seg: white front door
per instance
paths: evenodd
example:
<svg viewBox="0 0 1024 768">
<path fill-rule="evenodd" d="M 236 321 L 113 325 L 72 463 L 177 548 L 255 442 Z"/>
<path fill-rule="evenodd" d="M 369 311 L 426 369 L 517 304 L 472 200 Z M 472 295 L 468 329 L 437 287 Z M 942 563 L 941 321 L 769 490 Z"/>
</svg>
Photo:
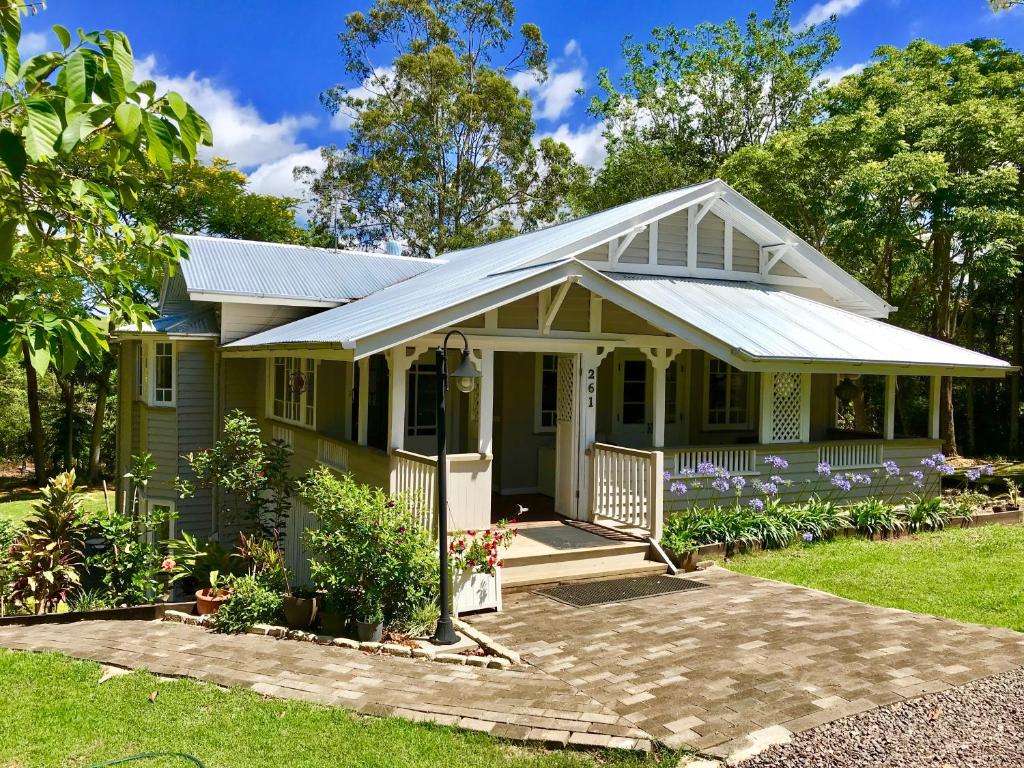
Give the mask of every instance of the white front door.
<svg viewBox="0 0 1024 768">
<path fill-rule="evenodd" d="M 556 456 L 555 485 L 555 511 L 563 516 L 575 519 L 582 519 L 582 511 L 578 502 L 577 490 L 579 479 L 579 408 L 580 356 L 576 354 L 559 355 L 557 374 L 557 402 L 555 450 Z"/>
<path fill-rule="evenodd" d="M 652 421 L 651 394 L 652 390 L 651 370 L 647 357 L 637 350 L 616 350 L 614 354 L 615 372 L 613 395 L 613 414 L 614 422 L 613 431 L 615 442 L 626 447 L 646 448 L 651 445 Z"/>
</svg>

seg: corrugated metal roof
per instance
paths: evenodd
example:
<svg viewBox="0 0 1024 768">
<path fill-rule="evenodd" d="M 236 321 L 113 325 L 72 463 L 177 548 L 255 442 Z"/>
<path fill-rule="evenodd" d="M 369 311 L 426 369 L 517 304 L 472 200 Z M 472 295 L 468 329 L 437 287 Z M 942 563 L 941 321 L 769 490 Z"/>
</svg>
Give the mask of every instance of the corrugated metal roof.
<svg viewBox="0 0 1024 768">
<path fill-rule="evenodd" d="M 362 298 L 389 286 L 437 267 L 440 262 L 383 254 L 200 236 L 177 236 L 189 245 L 190 257 L 181 261 L 180 268 L 190 293 L 218 293 L 245 296 L 318 301 L 335 304 Z"/>
<path fill-rule="evenodd" d="M 607 277 L 636 295 L 733 348 L 739 356 L 759 361 L 841 362 L 961 368 L 1011 370 L 1012 366 L 1001 360 L 762 284 L 606 273 Z"/>
<path fill-rule="evenodd" d="M 178 313 L 159 316 L 151 321 L 143 323 L 141 327 L 134 325 L 123 325 L 118 327 L 115 332 L 120 334 L 157 333 L 178 336 L 208 336 L 219 337 L 219 331 L 214 309 L 209 306 L 203 307 L 192 304 L 192 309 Z"/>
</svg>

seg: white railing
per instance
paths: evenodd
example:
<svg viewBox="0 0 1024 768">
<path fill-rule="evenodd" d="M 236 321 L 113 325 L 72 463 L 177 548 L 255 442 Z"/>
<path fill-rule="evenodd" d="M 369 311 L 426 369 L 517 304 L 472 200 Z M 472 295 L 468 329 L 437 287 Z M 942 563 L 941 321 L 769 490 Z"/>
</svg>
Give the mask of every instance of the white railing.
<svg viewBox="0 0 1024 768">
<path fill-rule="evenodd" d="M 593 496 L 592 511 L 594 515 L 602 516 L 631 527 L 646 529 L 656 540 L 660 539 L 662 522 L 664 457 L 660 451 L 645 451 L 599 443 L 595 443 L 591 452 L 593 484 Z"/>
<path fill-rule="evenodd" d="M 271 428 L 272 440 L 283 442 L 290 450 L 294 450 L 295 445 L 293 429 L 274 423 Z"/>
<path fill-rule="evenodd" d="M 390 492 L 397 494 L 406 494 L 410 498 L 411 508 L 417 524 L 429 529 L 433 527 L 436 503 L 436 486 L 437 458 L 402 450 L 394 450 L 391 454 L 391 469 Z"/>
<path fill-rule="evenodd" d="M 847 442 L 823 444 L 818 447 L 818 462 L 827 462 L 831 468 L 840 470 L 876 467 L 881 464 L 883 455 L 883 446 L 881 442 L 867 441 L 847 441 Z"/>
<path fill-rule="evenodd" d="M 720 446 L 716 447 L 703 447 L 672 449 L 665 449 L 665 469 L 673 475 L 691 474 L 696 472 L 697 465 L 708 462 L 718 468 L 727 470 L 731 474 L 751 474 L 757 471 L 757 448 L 746 446 Z"/>
<path fill-rule="evenodd" d="M 349 454 L 348 447 L 343 444 L 336 441 L 325 438 L 318 438 L 317 445 L 317 461 L 322 464 L 329 467 L 343 472 L 348 470 L 349 466 Z"/>
</svg>

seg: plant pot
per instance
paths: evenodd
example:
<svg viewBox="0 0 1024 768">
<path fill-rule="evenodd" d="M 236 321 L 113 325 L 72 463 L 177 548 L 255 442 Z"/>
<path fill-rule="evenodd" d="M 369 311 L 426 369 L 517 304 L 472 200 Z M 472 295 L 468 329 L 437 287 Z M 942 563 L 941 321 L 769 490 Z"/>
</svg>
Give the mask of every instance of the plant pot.
<svg viewBox="0 0 1024 768">
<path fill-rule="evenodd" d="M 697 550 L 691 550 L 681 554 L 671 553 L 670 557 L 674 564 L 680 569 L 685 572 L 693 572 L 697 570 L 697 564 L 699 561 L 699 554 Z"/>
<path fill-rule="evenodd" d="M 500 612 L 502 608 L 501 585 L 501 568 L 496 568 L 493 576 L 485 573 L 467 572 L 455 572 L 452 577 L 453 610 L 456 616 L 466 612 L 493 609 Z"/>
<path fill-rule="evenodd" d="M 287 626 L 292 629 L 306 629 L 310 627 L 317 615 L 318 601 L 316 597 L 307 598 L 285 595 L 283 602 L 283 610 Z"/>
<path fill-rule="evenodd" d="M 320 625 L 321 631 L 325 634 L 339 637 L 347 635 L 348 629 L 349 618 L 346 614 L 335 611 L 323 611 L 320 615 Z"/>
<path fill-rule="evenodd" d="M 221 605 L 230 598 L 230 593 L 223 593 L 219 596 L 215 597 L 210 596 L 211 589 L 208 587 L 200 590 L 195 593 L 196 603 L 196 610 L 199 615 L 211 615 L 217 613 Z"/>
<path fill-rule="evenodd" d="M 383 622 L 364 622 L 357 619 L 355 622 L 357 639 L 361 642 L 381 642 L 383 633 Z"/>
</svg>

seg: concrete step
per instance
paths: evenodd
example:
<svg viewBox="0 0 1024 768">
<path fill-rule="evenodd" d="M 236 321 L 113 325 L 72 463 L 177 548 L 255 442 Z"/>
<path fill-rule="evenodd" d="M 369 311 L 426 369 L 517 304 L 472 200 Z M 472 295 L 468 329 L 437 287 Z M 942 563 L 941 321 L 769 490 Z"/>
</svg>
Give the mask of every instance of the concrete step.
<svg viewBox="0 0 1024 768">
<path fill-rule="evenodd" d="M 570 562 L 578 560 L 591 560 L 623 556 L 643 559 L 647 554 L 650 547 L 648 542 L 638 541 L 603 546 L 583 547 L 559 550 L 532 551 L 524 554 L 517 554 L 515 547 L 504 558 L 506 568 L 515 568 L 536 565 Z"/>
<path fill-rule="evenodd" d="M 647 560 L 644 551 L 584 559 L 570 559 L 509 567 L 507 561 L 502 573 L 502 588 L 505 595 L 538 587 L 573 581 L 587 581 L 614 578 L 664 574 L 667 570 L 664 563 Z"/>
</svg>

